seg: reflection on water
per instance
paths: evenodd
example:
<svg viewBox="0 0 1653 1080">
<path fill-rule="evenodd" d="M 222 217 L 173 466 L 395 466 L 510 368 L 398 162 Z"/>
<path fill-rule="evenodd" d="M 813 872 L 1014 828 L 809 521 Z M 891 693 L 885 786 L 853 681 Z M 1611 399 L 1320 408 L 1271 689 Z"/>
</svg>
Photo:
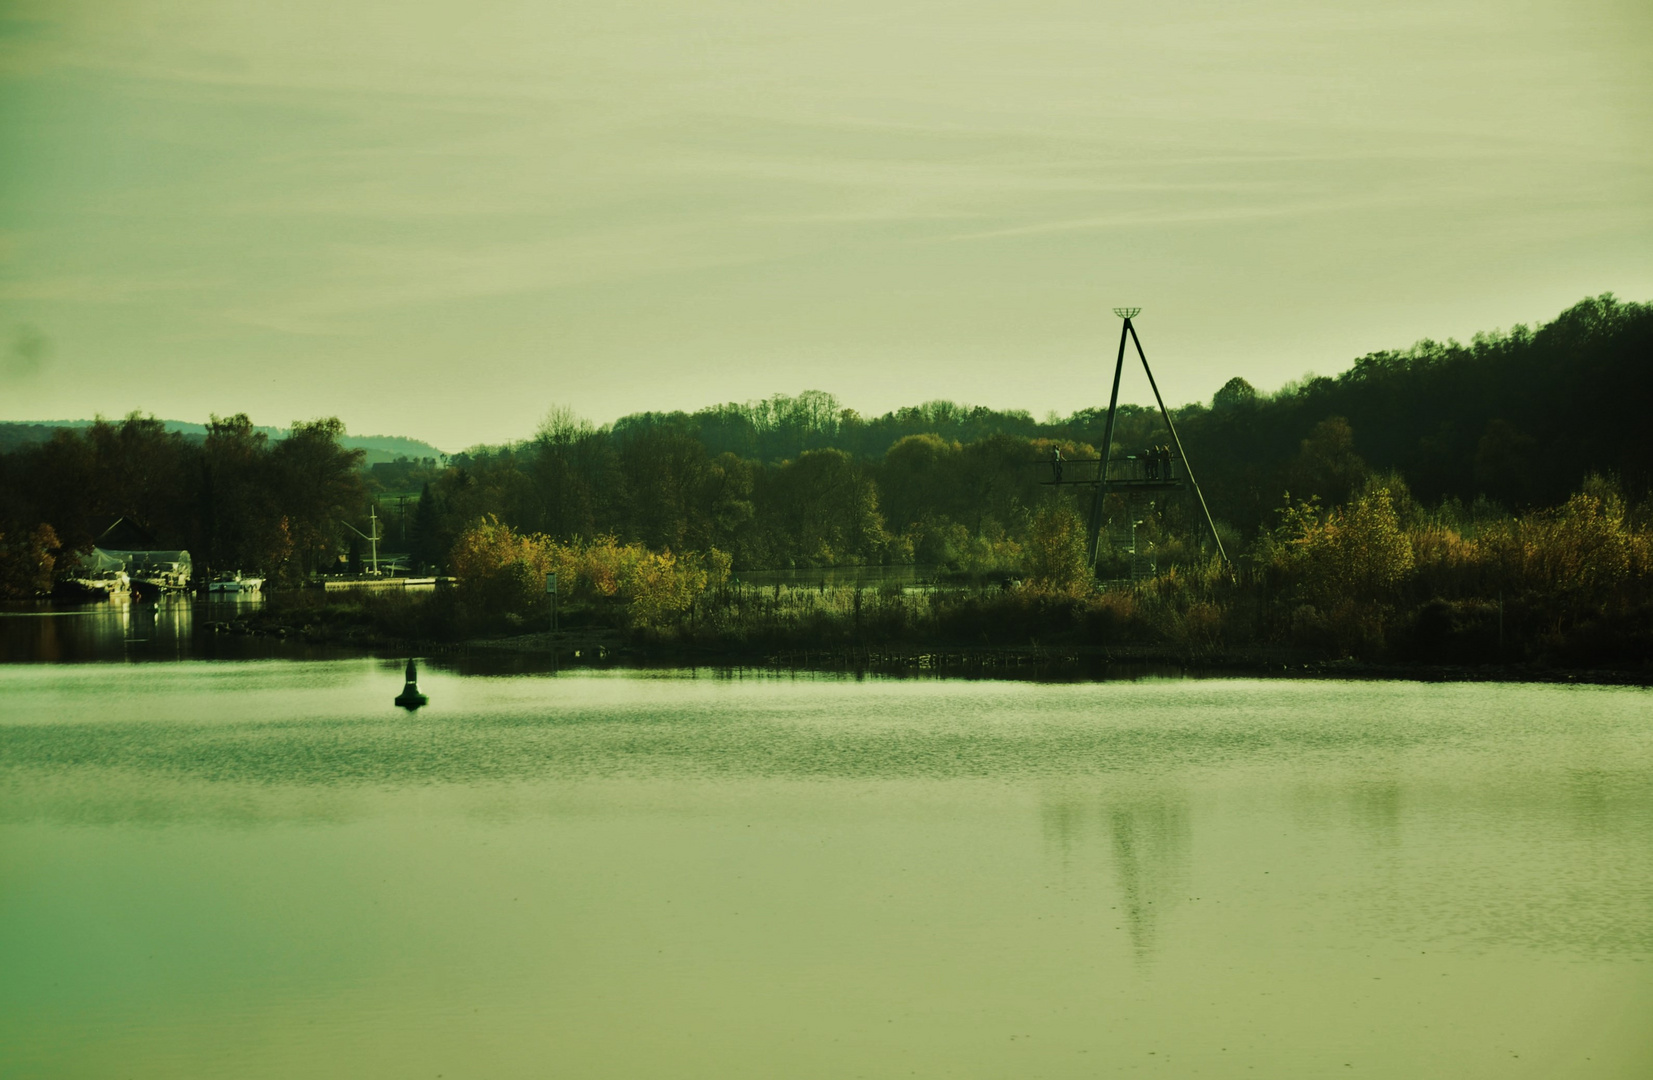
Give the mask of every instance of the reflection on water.
<svg viewBox="0 0 1653 1080">
<path fill-rule="evenodd" d="M 1402 814 L 1403 788 L 1398 780 L 1391 778 L 1377 778 L 1351 787 L 1348 798 L 1352 811 L 1358 820 L 1381 842 L 1392 843 L 1398 841 Z"/>
<path fill-rule="evenodd" d="M 1615 688 L 1199 681 L 1056 685 L 654 673 L 465 677 L 436 665 L 422 672 L 431 705 L 410 716 L 393 707 L 400 663 L 356 660 L 0 667 L 0 1063 L 3 1075 L 672 1076 L 1153 1075 L 1644 1076 L 1653 1062 L 1644 1023 L 1653 1012 L 1653 724 L 1646 691 Z"/>
<path fill-rule="evenodd" d="M 207 600 L 180 594 L 164 594 L 152 600 L 115 599 L 81 604 L 65 604 L 51 601 L 13 602 L 0 606 L 0 663 L 115 661 L 171 661 L 196 658 L 229 659 L 272 657 L 303 659 L 337 655 L 336 651 L 311 647 L 302 642 L 213 631 L 214 623 L 231 623 L 265 603 L 262 594 L 214 594 Z"/>
<path fill-rule="evenodd" d="M 1152 959 L 1158 921 L 1187 895 L 1189 887 L 1188 862 L 1193 834 L 1187 802 L 1168 792 L 1150 796 L 1130 795 L 1113 800 L 1103 799 L 1092 801 L 1069 797 L 1050 799 L 1041 809 L 1045 837 L 1059 852 L 1070 870 L 1074 861 L 1109 856 L 1117 895 L 1108 910 L 1116 913 L 1130 937 L 1132 949 L 1139 962 Z"/>
<path fill-rule="evenodd" d="M 10 606 L 0 613 L 0 658 L 12 661 L 63 661 L 123 658 L 134 655 L 158 659 L 180 659 L 191 655 L 196 613 L 195 604 L 186 596 L 166 595 L 152 602 L 137 602 L 125 598 L 73 606 L 40 604 Z"/>
<path fill-rule="evenodd" d="M 1153 949 L 1157 918 L 1188 889 L 1187 860 L 1190 836 L 1189 818 L 1184 808 L 1175 805 L 1153 804 L 1117 807 L 1109 811 L 1108 822 L 1111 833 L 1123 915 L 1129 925 L 1133 949 L 1140 958 L 1146 958 Z"/>
</svg>

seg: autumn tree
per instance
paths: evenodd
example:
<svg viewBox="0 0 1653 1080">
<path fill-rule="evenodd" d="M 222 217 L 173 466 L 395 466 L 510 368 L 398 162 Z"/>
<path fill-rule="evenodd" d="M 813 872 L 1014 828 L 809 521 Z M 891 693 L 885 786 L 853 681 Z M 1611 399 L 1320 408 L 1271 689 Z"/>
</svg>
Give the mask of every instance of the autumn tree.
<svg viewBox="0 0 1653 1080">
<path fill-rule="evenodd" d="M 59 547 L 58 539 L 50 524 L 41 524 L 14 537 L 0 530 L 0 597 L 11 599 L 27 598 L 49 592 L 52 588 Z"/>
<path fill-rule="evenodd" d="M 1039 507 L 1034 513 L 1026 546 L 1026 555 L 1029 583 L 1038 588 L 1056 592 L 1074 592 L 1089 586 L 1091 579 L 1088 557 L 1086 527 L 1067 501 L 1051 499 Z"/>
</svg>

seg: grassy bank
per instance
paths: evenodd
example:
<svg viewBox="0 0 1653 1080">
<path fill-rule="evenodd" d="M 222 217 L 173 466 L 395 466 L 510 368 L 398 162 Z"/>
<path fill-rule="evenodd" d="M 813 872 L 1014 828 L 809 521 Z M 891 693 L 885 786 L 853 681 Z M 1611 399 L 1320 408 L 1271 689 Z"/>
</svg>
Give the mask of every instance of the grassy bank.
<svg viewBox="0 0 1653 1080">
<path fill-rule="evenodd" d="M 476 648 L 503 648 L 623 661 L 748 664 L 898 671 L 930 669 L 964 673 L 1063 668 L 1085 673 L 1110 664 L 1168 664 L 1203 670 L 1401 673 L 1408 669 L 1461 669 L 1462 677 L 1533 677 L 1544 672 L 1611 671 L 1653 682 L 1653 612 L 1643 607 L 1558 623 L 1552 606 L 1524 594 L 1497 600 L 1433 598 L 1376 612 L 1367 607 L 1325 616 L 1253 575 L 1232 578 L 1214 571 L 1203 574 L 1167 574 L 1151 582 L 1086 593 L 1054 592 L 1033 587 L 874 589 L 847 587 L 733 586 L 702 596 L 680 620 L 635 624 L 623 604 L 572 603 L 559 612 L 559 633 L 550 635 L 546 621 L 470 607 L 458 592 L 362 594 L 346 598 L 274 593 L 265 608 L 248 618 L 246 629 L 314 642 L 432 653 Z M 1359 632 L 1355 650 L 1337 630 L 1339 618 Z"/>
<path fill-rule="evenodd" d="M 272 631 L 317 641 L 430 651 L 479 645 L 588 653 L 639 660 L 851 666 L 1000 665 L 1123 660 L 1268 669 L 1313 666 L 1537 672 L 1559 670 L 1653 674 L 1653 536 L 1644 510 L 1630 512 L 1612 484 L 1594 480 L 1562 506 L 1513 518 L 1447 504 L 1425 511 L 1392 479 L 1373 479 L 1343 506 L 1327 509 L 1313 501 L 1289 503 L 1276 529 L 1258 537 L 1234 564 L 1189 554 L 1140 583 L 1097 583 L 1085 564 L 1083 529 L 1071 513 L 1053 505 L 1038 515 L 1019 578 L 961 580 L 943 575 L 925 584 L 747 585 L 731 577 L 729 557 L 717 551 L 676 555 L 609 539 L 564 542 L 518 533 L 491 518 L 478 523 L 454 550 L 458 587 L 430 593 L 275 594 L 255 621 Z M 551 607 L 544 583 L 552 572 L 559 582 L 559 636 L 548 637 Z"/>
</svg>

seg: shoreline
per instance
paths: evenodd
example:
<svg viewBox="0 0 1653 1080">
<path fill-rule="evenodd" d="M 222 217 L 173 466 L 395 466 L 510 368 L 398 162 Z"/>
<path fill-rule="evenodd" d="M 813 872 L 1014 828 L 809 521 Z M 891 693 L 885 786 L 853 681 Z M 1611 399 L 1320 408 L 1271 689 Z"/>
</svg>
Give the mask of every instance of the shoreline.
<svg viewBox="0 0 1653 1080">
<path fill-rule="evenodd" d="M 671 668 L 740 669 L 943 678 L 1076 681 L 1150 677 L 1343 679 L 1424 682 L 1500 682 L 1653 687 L 1653 664 L 1591 666 L 1537 662 L 1447 663 L 1338 657 L 1292 645 L 1204 646 L 1193 649 L 1168 643 L 1063 640 L 992 644 L 949 640 L 943 635 L 855 643 L 842 640 L 811 644 L 786 640 L 672 639 L 595 623 L 562 630 L 460 636 L 404 634 L 384 624 L 329 618 L 319 612 L 277 606 L 238 612 L 238 617 L 196 623 L 197 641 L 263 640 L 284 653 L 286 647 L 390 658 L 412 656 L 489 668 L 556 669 L 568 667 L 656 669 Z"/>
<path fill-rule="evenodd" d="M 453 640 L 395 635 L 360 626 L 269 624 L 276 612 L 264 611 L 261 618 L 207 624 L 207 630 L 349 649 L 376 656 L 474 659 L 493 664 L 535 661 L 548 667 L 637 668 L 727 668 L 979 678 L 1083 680 L 1160 675 L 1197 678 L 1226 677 L 1386 680 L 1418 682 L 1494 682 L 1653 687 L 1653 662 L 1638 669 L 1533 663 L 1443 664 L 1336 657 L 1281 644 L 1192 651 L 1159 644 L 1062 642 L 990 645 L 928 640 L 857 645 L 825 643 L 819 647 L 643 640 L 612 627 L 589 626 L 566 630 L 472 636 Z"/>
<path fill-rule="evenodd" d="M 1653 669 L 1555 667 L 1529 664 L 1471 665 L 1433 665 L 1319 657 L 1286 648 L 1242 649 L 1196 656 L 1150 645 L 1076 645 L 993 647 L 929 644 L 783 650 L 640 646 L 596 638 L 540 632 L 502 637 L 485 637 L 450 643 L 423 642 L 426 656 L 433 660 L 456 655 L 537 658 L 560 666 L 649 670 L 665 668 L 736 668 L 847 674 L 1084 681 L 1139 677 L 1331 679 L 1424 682 L 1492 682 L 1653 687 Z"/>
</svg>

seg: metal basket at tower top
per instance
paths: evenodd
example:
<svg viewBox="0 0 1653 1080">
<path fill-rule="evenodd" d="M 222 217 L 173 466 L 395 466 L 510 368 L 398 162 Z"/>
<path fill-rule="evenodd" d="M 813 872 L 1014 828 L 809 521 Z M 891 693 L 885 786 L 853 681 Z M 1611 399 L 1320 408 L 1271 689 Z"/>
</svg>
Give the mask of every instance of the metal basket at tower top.
<svg viewBox="0 0 1653 1080">
<path fill-rule="evenodd" d="M 1112 309 L 1114 314 L 1123 319 L 1133 319 L 1141 312 L 1141 307 L 1116 307 Z"/>
</svg>

